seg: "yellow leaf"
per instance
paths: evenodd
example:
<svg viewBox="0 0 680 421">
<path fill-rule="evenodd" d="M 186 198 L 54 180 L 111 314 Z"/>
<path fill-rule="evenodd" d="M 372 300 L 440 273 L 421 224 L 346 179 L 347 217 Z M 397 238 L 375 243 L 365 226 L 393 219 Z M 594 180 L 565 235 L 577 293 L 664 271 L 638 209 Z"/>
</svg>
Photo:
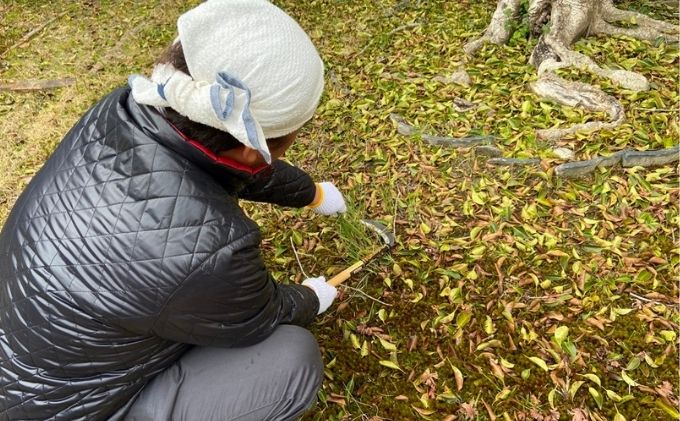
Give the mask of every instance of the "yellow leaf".
<svg viewBox="0 0 680 421">
<path fill-rule="evenodd" d="M 482 245 L 480 245 L 470 250 L 469 254 L 475 256 L 482 256 L 486 250 L 487 248 L 486 246 Z"/>
<path fill-rule="evenodd" d="M 379 364 L 389 368 L 397 370 L 402 371 L 400 367 L 395 363 L 389 360 L 381 360 L 380 359 Z"/>
<path fill-rule="evenodd" d="M 496 330 L 494 324 L 492 320 L 489 316 L 486 316 L 485 322 L 484 325 L 484 330 L 488 335 L 492 335 Z"/>
<path fill-rule="evenodd" d="M 602 408 L 603 400 L 603 399 L 599 392 L 595 389 L 589 386 L 588 390 L 592 397 L 593 397 L 597 404 L 600 409 Z"/>
<path fill-rule="evenodd" d="M 484 193 L 478 193 L 477 192 L 473 190 L 471 194 L 473 202 L 480 205 L 484 205 L 485 203 Z"/>
<path fill-rule="evenodd" d="M 511 363 L 505 359 L 504 358 L 500 358 L 500 362 L 503 367 L 509 369 L 513 368 L 516 365 L 512 363 Z"/>
<path fill-rule="evenodd" d="M 555 409 L 554 400 L 556 392 L 555 389 L 553 389 L 549 392 L 548 397 L 549 403 L 551 407 L 551 408 Z"/>
<path fill-rule="evenodd" d="M 361 348 L 361 345 L 358 338 L 354 333 L 350 334 L 350 338 L 352 345 L 355 349 L 357 349 Z"/>
<path fill-rule="evenodd" d="M 586 374 L 581 376 L 586 378 L 593 382 L 599 386 L 601 386 L 601 382 L 598 376 L 594 374 L 590 373 Z"/>
<path fill-rule="evenodd" d="M 383 348 L 388 351 L 396 351 L 397 349 L 395 345 L 381 338 L 379 338 L 379 341 Z"/>
<path fill-rule="evenodd" d="M 400 266 L 396 263 L 393 264 L 393 269 L 392 269 L 395 276 L 398 276 L 402 274 L 402 270 Z"/>
<path fill-rule="evenodd" d="M 655 401 L 656 405 L 663 410 L 674 419 L 676 420 L 680 420 L 680 413 L 674 408 L 668 405 L 662 400 L 659 399 Z"/>
<path fill-rule="evenodd" d="M 511 392 L 511 390 L 507 388 L 505 388 L 499 392 L 496 396 L 494 400 L 494 401 L 503 400 L 507 398 Z"/>
<path fill-rule="evenodd" d="M 583 381 L 576 381 L 570 386 L 569 391 L 569 393 L 572 400 L 573 400 L 578 390 L 584 383 Z"/>
<path fill-rule="evenodd" d="M 548 371 L 548 367 L 544 360 L 538 357 L 528 357 L 528 359 L 542 369 L 547 372 Z"/>
<path fill-rule="evenodd" d="M 639 385 L 639 384 L 627 375 L 625 371 L 622 371 L 621 376 L 624 382 L 625 382 L 630 386 L 635 387 Z"/>
<path fill-rule="evenodd" d="M 613 391 L 608 389 L 605 390 L 605 391 L 608 397 L 615 402 L 620 402 L 622 398 L 621 397 L 620 395 L 619 395 Z"/>
<path fill-rule="evenodd" d="M 471 313 L 467 311 L 461 311 L 456 318 L 456 323 L 459 329 L 462 329 L 469 322 L 472 317 Z"/>
<path fill-rule="evenodd" d="M 463 388 L 464 380 L 462 372 L 455 366 L 451 365 L 452 369 L 453 370 L 456 383 L 457 390 L 459 391 Z"/>
<path fill-rule="evenodd" d="M 362 345 L 360 354 L 363 358 L 364 357 L 369 355 L 368 343 L 365 339 Z"/>
<path fill-rule="evenodd" d="M 613 419 L 613 421 L 627 421 L 626 419 L 621 413 L 617 412 Z"/>
<path fill-rule="evenodd" d="M 554 334 L 554 338 L 556 343 L 561 346 L 562 342 L 568 337 L 569 329 L 567 326 L 560 326 L 555 330 Z"/>
<path fill-rule="evenodd" d="M 424 416 L 428 416 L 434 414 L 435 411 L 421 408 L 414 406 L 411 407 L 418 412 L 420 414 Z"/>
</svg>

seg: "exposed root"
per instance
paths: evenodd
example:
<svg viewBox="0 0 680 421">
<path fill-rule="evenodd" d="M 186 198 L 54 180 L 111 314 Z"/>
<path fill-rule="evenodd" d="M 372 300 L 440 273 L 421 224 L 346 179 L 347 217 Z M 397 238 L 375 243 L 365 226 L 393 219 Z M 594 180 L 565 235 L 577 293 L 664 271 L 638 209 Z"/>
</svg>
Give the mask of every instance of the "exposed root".
<svg viewBox="0 0 680 421">
<path fill-rule="evenodd" d="M 633 166 L 652 167 L 666 165 L 680 160 L 680 147 L 648 151 L 623 150 L 606 157 L 596 157 L 590 160 L 571 162 L 560 165 L 555 168 L 555 174 L 560 177 L 570 178 L 581 177 L 589 174 L 598 168 L 620 165 L 625 168 L 635 167 Z"/>
<path fill-rule="evenodd" d="M 662 40 L 678 43 L 679 29 L 677 25 L 656 20 L 641 13 L 617 9 L 613 4 L 613 0 L 529 0 L 527 15 L 531 35 L 540 37 L 529 62 L 538 69 L 539 79 L 531 85 L 532 91 L 541 97 L 563 105 L 584 108 L 589 111 L 604 112 L 609 116 L 609 121 L 595 121 L 564 128 L 537 130 L 537 136 L 542 139 L 553 141 L 578 132 L 612 129 L 620 125 L 625 119 L 624 107 L 617 99 L 588 84 L 566 81 L 555 74 L 556 70 L 569 67 L 579 68 L 608 79 L 625 89 L 636 91 L 649 90 L 649 81 L 639 73 L 624 70 L 603 68 L 589 57 L 570 49 L 571 45 L 582 37 L 595 34 L 622 35 L 648 41 Z M 472 55 L 487 41 L 497 44 L 506 44 L 512 34 L 513 21 L 519 20 L 520 0 L 498 0 L 496 9 L 490 23 L 481 37 L 466 44 L 464 48 L 467 55 Z M 579 174 L 590 172 L 599 166 L 624 165 L 660 165 L 675 160 L 676 149 L 651 153 L 631 151 L 621 152 L 609 157 L 580 162 L 569 163 L 565 171 Z M 490 160 L 493 164 L 511 165 L 521 161 L 501 159 Z M 487 156 L 497 156 L 498 152 L 495 147 L 491 147 Z M 404 131 L 415 132 L 414 128 L 399 125 Z M 573 154 L 564 153 L 564 159 L 573 159 Z M 486 154 L 486 149 L 478 148 L 480 154 Z M 617 22 L 634 27 L 616 26 Z M 522 163 L 532 163 L 523 159 Z"/>
<path fill-rule="evenodd" d="M 609 23 L 634 20 L 639 27 L 630 29 L 639 29 L 642 31 L 630 31 L 630 33 L 616 33 L 622 35 L 628 35 L 635 38 L 653 41 L 660 37 L 665 39 L 670 42 L 678 42 L 678 26 L 669 23 L 654 19 L 640 13 L 616 8 L 611 0 L 605 0 L 602 6 L 602 19 L 607 23 Z M 628 28 L 618 28 L 625 30 Z M 629 35 L 633 33 L 638 35 Z"/>
<path fill-rule="evenodd" d="M 496 158 L 503 156 L 503 152 L 495 146 L 485 145 L 481 145 L 476 147 L 474 151 L 476 155 L 489 157 Z"/>
<path fill-rule="evenodd" d="M 468 87 L 472 84 L 472 80 L 467 72 L 463 69 L 460 69 L 450 75 L 446 76 L 437 76 L 432 79 L 445 84 L 458 84 L 463 86 Z"/>
<path fill-rule="evenodd" d="M 487 160 L 487 164 L 491 165 L 500 166 L 536 166 L 540 164 L 541 160 L 537 158 L 492 158 Z"/>
<path fill-rule="evenodd" d="M 549 35 L 544 38 L 546 44 L 554 53 L 558 55 L 561 61 L 550 59 L 543 61 L 539 67 L 538 72 L 541 75 L 546 72 L 551 72 L 559 68 L 574 67 L 588 70 L 597 75 L 611 80 L 626 89 L 637 91 L 649 90 L 649 83 L 645 77 L 637 73 L 624 70 L 602 68 L 590 58 L 567 47 L 558 39 Z"/>
<path fill-rule="evenodd" d="M 455 148 L 466 148 L 490 143 L 496 138 L 492 136 L 471 136 L 460 138 L 423 134 L 420 129 L 407 123 L 404 118 L 397 114 L 390 114 L 390 118 L 397 127 L 397 132 L 406 136 L 411 136 L 420 134 L 422 139 L 426 142 L 433 145 L 450 147 Z"/>
<path fill-rule="evenodd" d="M 538 80 L 530 85 L 533 92 L 541 97 L 554 101 L 560 104 L 575 107 L 579 106 L 591 111 L 606 112 L 610 117 L 610 122 L 591 122 L 575 125 L 564 129 L 552 128 L 537 131 L 537 136 L 542 139 L 553 141 L 572 134 L 583 131 L 592 131 L 615 128 L 624 121 L 625 115 L 623 107 L 618 100 L 595 87 L 584 83 L 567 81 L 552 73 L 544 73 Z"/>
<path fill-rule="evenodd" d="M 520 5 L 520 0 L 499 0 L 496 10 L 493 15 L 491 21 L 483 35 L 479 38 L 468 43 L 463 47 L 467 55 L 474 55 L 483 45 L 486 41 L 501 45 L 506 43 L 512 34 L 512 27 L 511 22 L 517 19 Z"/>
<path fill-rule="evenodd" d="M 660 38 L 669 43 L 678 43 L 678 36 L 666 33 L 659 30 L 652 26 L 641 24 L 635 27 L 625 28 L 616 26 L 609 23 L 604 20 L 600 20 L 591 27 L 594 34 L 615 35 L 621 35 L 648 41 L 654 41 Z"/>
<path fill-rule="evenodd" d="M 466 112 L 474 109 L 478 107 L 478 105 L 479 104 L 468 101 L 463 98 L 455 97 L 452 102 L 453 102 L 453 108 L 458 112 Z"/>
</svg>

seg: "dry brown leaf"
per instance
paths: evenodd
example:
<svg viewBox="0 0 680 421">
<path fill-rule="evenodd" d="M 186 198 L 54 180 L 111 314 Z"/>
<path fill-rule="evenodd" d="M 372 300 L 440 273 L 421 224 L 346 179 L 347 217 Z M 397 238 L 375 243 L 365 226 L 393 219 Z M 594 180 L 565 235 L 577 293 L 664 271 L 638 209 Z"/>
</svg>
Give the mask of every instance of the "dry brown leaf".
<svg viewBox="0 0 680 421">
<path fill-rule="evenodd" d="M 673 391 L 673 387 L 671 383 L 667 381 L 663 381 L 660 385 L 655 388 L 656 392 L 661 396 L 665 398 L 671 399 L 674 395 Z"/>
<path fill-rule="evenodd" d="M 327 400 L 343 407 L 346 406 L 346 401 L 343 395 L 340 395 L 332 393 L 327 398 Z"/>
<path fill-rule="evenodd" d="M 491 421 L 495 421 L 497 418 L 490 405 L 489 405 L 482 399 L 481 401 L 483 405 L 484 405 L 491 420 Z"/>
<path fill-rule="evenodd" d="M 599 320 L 595 318 L 592 317 L 585 320 L 586 323 L 591 325 L 599 329 L 604 332 L 605 331 L 605 327 L 603 323 Z"/>
<path fill-rule="evenodd" d="M 471 404 L 469 403 L 463 403 L 458 411 L 461 412 L 465 418 L 470 420 L 475 419 L 477 415 L 477 411 L 475 407 Z"/>
</svg>

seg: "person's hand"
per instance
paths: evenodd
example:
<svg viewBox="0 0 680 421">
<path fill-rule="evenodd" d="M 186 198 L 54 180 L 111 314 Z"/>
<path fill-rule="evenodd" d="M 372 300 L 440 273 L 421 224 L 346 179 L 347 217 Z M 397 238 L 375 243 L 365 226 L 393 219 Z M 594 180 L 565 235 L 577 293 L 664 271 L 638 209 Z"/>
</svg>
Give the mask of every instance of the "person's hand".
<svg viewBox="0 0 680 421">
<path fill-rule="evenodd" d="M 316 183 L 316 196 L 314 202 L 309 206 L 317 213 L 323 215 L 336 215 L 340 213 L 345 213 L 347 209 L 344 199 L 340 191 L 330 182 Z"/>
<path fill-rule="evenodd" d="M 322 277 L 308 278 L 303 281 L 302 285 L 306 286 L 313 290 L 317 296 L 319 301 L 319 310 L 317 316 L 327 310 L 333 302 L 337 294 L 337 289 L 333 286 L 327 283 L 325 277 L 321 276 Z"/>
</svg>

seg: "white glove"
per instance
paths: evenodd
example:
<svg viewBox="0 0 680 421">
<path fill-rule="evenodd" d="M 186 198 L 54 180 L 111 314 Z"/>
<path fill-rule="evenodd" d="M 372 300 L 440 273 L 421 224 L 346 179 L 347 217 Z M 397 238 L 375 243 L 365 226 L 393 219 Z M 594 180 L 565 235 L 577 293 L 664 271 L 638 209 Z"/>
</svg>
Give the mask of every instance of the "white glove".
<svg viewBox="0 0 680 421">
<path fill-rule="evenodd" d="M 327 283 L 325 277 L 321 276 L 316 278 L 308 278 L 303 281 L 302 284 L 312 289 L 318 297 L 319 303 L 319 310 L 317 316 L 327 310 L 333 302 L 337 294 L 337 289 L 333 286 Z"/>
<path fill-rule="evenodd" d="M 309 206 L 317 213 L 323 215 L 335 215 L 339 213 L 345 213 L 347 210 L 345 202 L 341 193 L 331 182 L 316 183 L 317 190 L 320 194 L 320 199 L 317 204 L 316 202 Z"/>
</svg>

